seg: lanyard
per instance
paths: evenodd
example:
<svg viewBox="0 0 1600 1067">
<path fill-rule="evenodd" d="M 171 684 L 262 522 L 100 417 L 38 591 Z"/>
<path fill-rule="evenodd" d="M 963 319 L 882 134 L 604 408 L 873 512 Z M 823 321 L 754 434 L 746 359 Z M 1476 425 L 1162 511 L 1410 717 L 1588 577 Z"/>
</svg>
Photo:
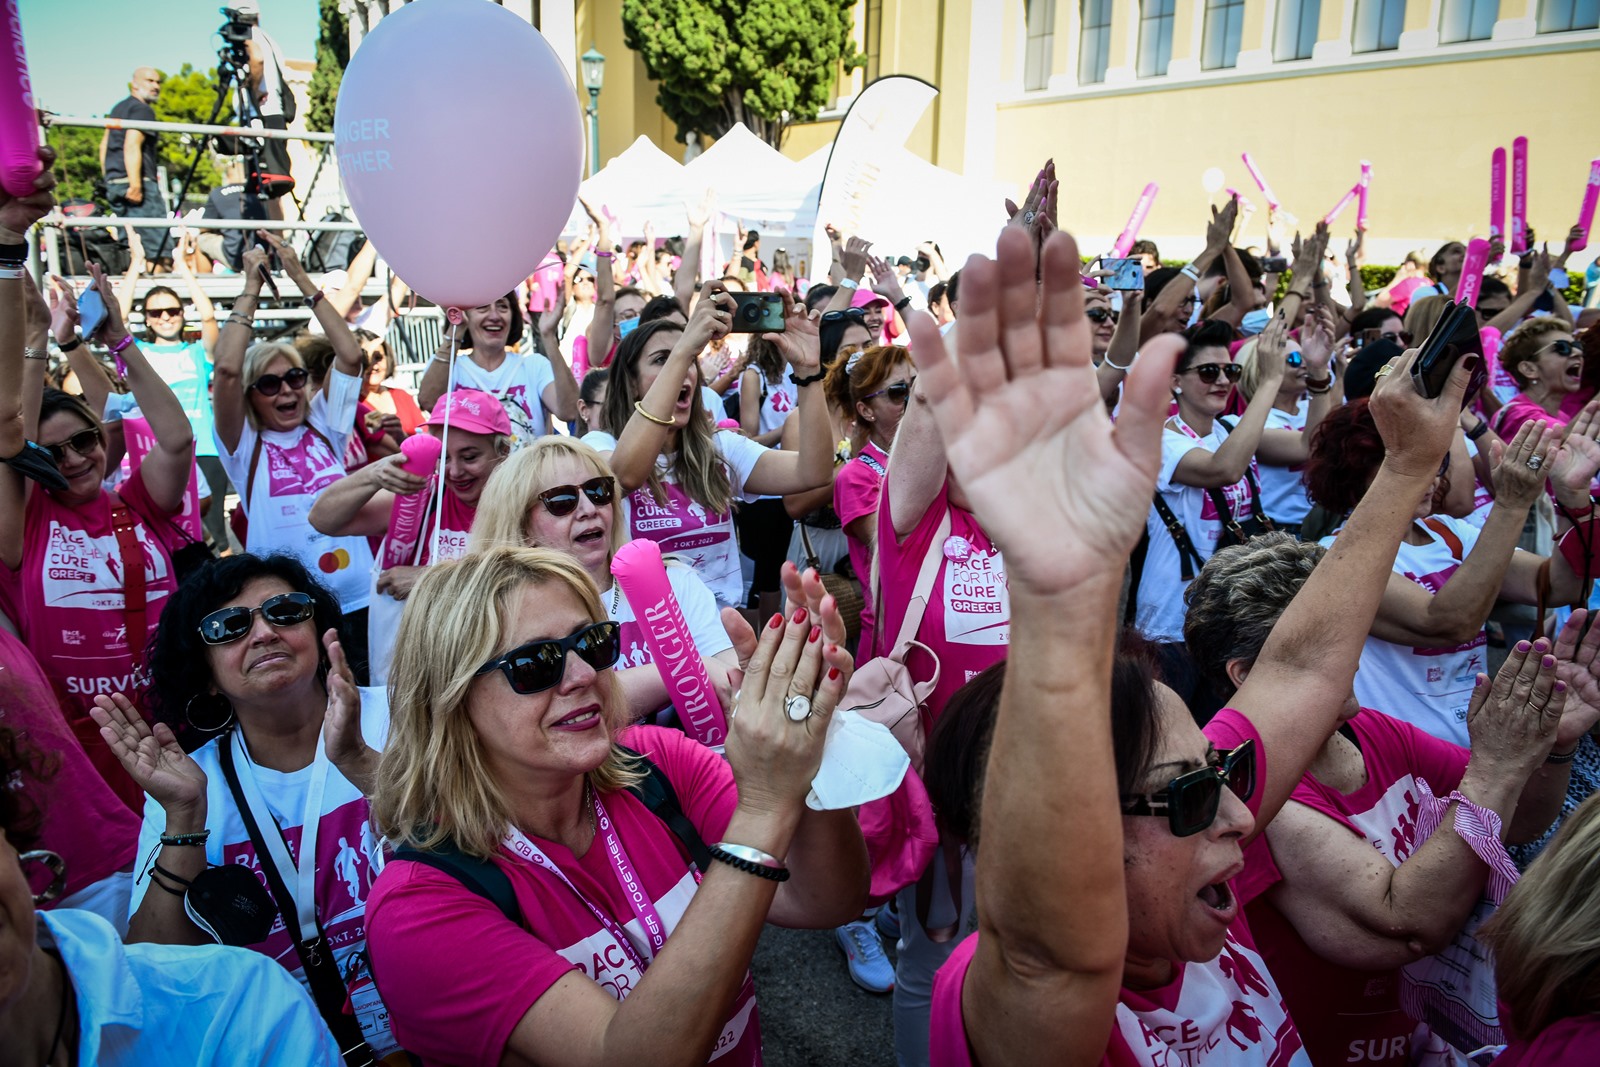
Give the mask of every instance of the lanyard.
<svg viewBox="0 0 1600 1067">
<path fill-rule="evenodd" d="M 322 802 L 329 764 L 321 734 L 318 739 L 302 817 L 298 864 L 292 862 L 281 829 L 269 810 L 254 774 L 254 765 L 245 747 L 241 730 L 234 729 L 231 736 L 240 788 L 258 826 L 272 825 L 278 834 L 260 833 L 269 854 L 258 858 L 262 863 L 274 863 L 281 881 L 287 886 L 291 884 L 287 874 L 294 873 L 293 893 L 301 942 L 314 941 L 318 935 L 315 912 L 315 884 L 316 850 Z"/>
<path fill-rule="evenodd" d="M 663 948 L 666 932 L 657 908 L 646 893 L 597 793 L 593 798 L 597 829 L 596 842 L 601 843 L 612 863 L 612 870 L 647 938 L 651 959 Z M 513 826 L 507 830 L 503 843 L 510 851 L 555 875 L 573 892 L 625 952 L 642 975 L 647 965 L 626 929 L 620 926 L 577 888 L 564 872 L 523 832 Z"/>
</svg>

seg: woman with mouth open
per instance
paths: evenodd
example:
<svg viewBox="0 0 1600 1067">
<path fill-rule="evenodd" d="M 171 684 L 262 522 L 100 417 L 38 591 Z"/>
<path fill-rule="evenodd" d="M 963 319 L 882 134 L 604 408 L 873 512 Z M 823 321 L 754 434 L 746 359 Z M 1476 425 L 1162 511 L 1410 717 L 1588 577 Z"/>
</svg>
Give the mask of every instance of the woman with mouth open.
<svg viewBox="0 0 1600 1067">
<path fill-rule="evenodd" d="M 442 515 L 436 506 L 438 498 L 429 491 L 413 563 L 373 569 L 373 586 L 369 612 L 369 654 L 372 685 L 382 685 L 387 680 L 402 604 L 427 565 L 463 555 L 482 495 L 491 475 L 512 452 L 512 427 L 498 399 L 479 390 L 459 389 L 440 398 L 427 422 L 427 432 L 441 438 L 447 417 L 449 424 L 442 474 L 444 487 Z M 392 512 L 399 497 L 428 491 L 431 471 L 415 472 L 402 468 L 406 457 L 399 455 L 375 462 L 329 486 L 313 506 L 308 520 L 313 528 L 331 536 L 383 537 L 389 532 Z M 386 549 L 381 545 L 376 554 L 380 562 Z"/>
<path fill-rule="evenodd" d="M 732 509 L 735 501 L 801 492 L 831 484 L 833 444 L 827 404 L 819 384 L 823 377 L 817 320 L 785 299 L 785 331 L 767 334 L 792 368 L 790 377 L 798 391 L 798 450 L 771 450 L 734 431 L 715 429 L 702 404 L 697 358 L 707 343 L 730 332 L 734 300 L 721 282 L 707 282 L 685 328 L 663 318 L 638 327 L 623 340 L 612 363 L 605 422 L 611 429 L 621 428 L 615 451 L 607 457 L 623 493 L 629 494 L 629 535 L 659 541 L 664 553 L 675 554 L 694 568 L 724 606 L 741 607 L 745 601 Z"/>
<path fill-rule="evenodd" d="M 1501 364 L 1521 389 L 1496 415 L 1493 421 L 1495 432 L 1507 441 L 1524 422 L 1537 419 L 1565 424 L 1582 398 L 1573 396 L 1583 387 L 1584 349 L 1575 340 L 1571 324 L 1553 316 L 1527 320 L 1506 337 L 1500 353 Z"/>
<path fill-rule="evenodd" d="M 1254 946 L 1230 880 L 1245 872 L 1244 844 L 1270 823 L 1338 723 L 1363 639 L 1381 599 L 1395 547 L 1453 438 L 1469 370 L 1459 366 L 1441 398 L 1429 401 L 1411 387 L 1406 356 L 1372 399 L 1390 449 L 1375 482 L 1339 542 L 1284 612 L 1235 699 L 1202 730 L 1172 691 L 1150 681 L 1150 669 L 1114 667 L 1115 621 L 1124 563 L 1142 532 L 1164 454 L 1162 437 L 1181 341 L 1161 337 L 1148 344 L 1128 377 L 1114 428 L 1099 398 L 1073 240 L 1053 235 L 1043 248 L 1042 299 L 1034 300 L 1034 262 L 1027 235 L 1009 230 L 1001 235 L 998 265 L 974 256 L 963 272 L 959 361 L 951 360 L 931 321 L 913 318 L 911 350 L 952 466 L 983 526 L 1005 546 L 1012 615 L 1011 646 L 983 791 L 977 868 L 978 934 L 963 941 L 938 975 L 930 1044 L 935 1065 L 1034 1063 L 1136 1065 L 1200 1062 L 1210 1050 L 1230 1064 L 1307 1066 L 1309 1061 L 1271 975 Z"/>
</svg>

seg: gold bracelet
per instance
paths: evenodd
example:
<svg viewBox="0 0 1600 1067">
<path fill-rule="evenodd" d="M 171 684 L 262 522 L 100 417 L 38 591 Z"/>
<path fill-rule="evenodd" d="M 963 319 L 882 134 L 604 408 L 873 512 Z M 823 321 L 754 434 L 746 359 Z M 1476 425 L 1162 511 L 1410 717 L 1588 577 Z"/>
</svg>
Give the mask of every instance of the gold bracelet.
<svg viewBox="0 0 1600 1067">
<path fill-rule="evenodd" d="M 644 409 L 641 401 L 636 401 L 634 405 L 634 409 L 636 413 L 645 418 L 650 422 L 660 426 L 669 427 L 673 425 L 673 420 L 669 418 L 661 418 L 656 416 Z"/>
</svg>

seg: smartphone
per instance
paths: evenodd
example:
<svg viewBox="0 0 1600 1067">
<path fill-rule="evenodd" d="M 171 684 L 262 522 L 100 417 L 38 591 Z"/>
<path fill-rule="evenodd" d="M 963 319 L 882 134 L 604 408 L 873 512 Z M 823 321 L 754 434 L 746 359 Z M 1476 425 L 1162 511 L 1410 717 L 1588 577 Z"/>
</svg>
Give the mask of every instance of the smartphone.
<svg viewBox="0 0 1600 1067">
<path fill-rule="evenodd" d="M 1259 262 L 1262 272 L 1268 274 L 1281 274 L 1286 272 L 1289 266 L 1287 258 L 1282 256 L 1263 257 Z"/>
<path fill-rule="evenodd" d="M 107 317 L 107 310 L 99 291 L 91 286 L 82 293 L 78 300 L 78 308 L 80 319 L 80 331 L 83 338 L 91 341 L 104 324 Z"/>
<path fill-rule="evenodd" d="M 1101 283 L 1107 285 L 1112 289 L 1122 291 L 1142 291 L 1144 287 L 1144 274 L 1141 261 L 1137 259 L 1124 258 L 1120 259 L 1105 259 L 1101 261 L 1101 268 L 1112 272 L 1112 276 Z"/>
<path fill-rule="evenodd" d="M 1370 328 L 1362 331 L 1359 336 L 1359 347 L 1364 347 L 1381 339 L 1382 332 L 1381 328 Z"/>
<path fill-rule="evenodd" d="M 1477 365 L 1462 400 L 1463 407 L 1480 391 L 1487 380 L 1487 368 L 1484 361 L 1482 340 L 1475 311 L 1471 307 L 1451 301 L 1422 346 L 1411 368 L 1413 384 L 1422 396 L 1432 399 L 1441 395 L 1452 372 L 1459 360 L 1470 354 L 1478 356 Z"/>
<path fill-rule="evenodd" d="M 786 329 L 782 294 L 773 292 L 732 292 L 736 307 L 733 313 L 732 332 L 752 333 L 782 332 Z"/>
</svg>

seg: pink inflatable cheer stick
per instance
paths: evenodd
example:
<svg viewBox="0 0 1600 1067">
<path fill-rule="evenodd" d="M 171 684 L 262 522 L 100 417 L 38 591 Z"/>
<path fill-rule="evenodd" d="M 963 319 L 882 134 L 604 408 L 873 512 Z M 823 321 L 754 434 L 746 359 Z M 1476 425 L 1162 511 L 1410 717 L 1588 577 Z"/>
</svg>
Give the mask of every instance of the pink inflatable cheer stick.
<svg viewBox="0 0 1600 1067">
<path fill-rule="evenodd" d="M 1331 225 L 1334 221 L 1352 202 L 1356 200 L 1362 188 L 1358 185 L 1351 188 L 1325 217 L 1323 221 L 1325 225 Z"/>
<path fill-rule="evenodd" d="M 1506 188 L 1507 154 L 1503 146 L 1495 149 L 1492 156 L 1491 169 L 1490 237 L 1503 243 L 1506 238 Z"/>
<path fill-rule="evenodd" d="M 1240 192 L 1236 188 L 1229 187 L 1225 189 L 1225 193 L 1231 197 L 1239 201 L 1241 212 L 1248 213 L 1253 213 L 1255 209 L 1253 204 Z"/>
<path fill-rule="evenodd" d="M 1511 196 L 1510 253 L 1519 254 L 1527 251 L 1527 217 L 1528 138 L 1519 136 L 1513 141 L 1512 160 L 1512 189 Z"/>
<path fill-rule="evenodd" d="M 1146 185 L 1124 229 L 1115 242 L 1112 253 L 1112 258 L 1125 258 L 1134 243 L 1159 191 L 1159 184 L 1152 182 Z"/>
<path fill-rule="evenodd" d="M 1371 179 L 1372 167 L 1369 161 L 1361 160 L 1361 175 L 1358 183 L 1357 226 L 1358 230 L 1366 231 L 1368 224 L 1368 196 Z"/>
<path fill-rule="evenodd" d="M 31 88 L 17 0 L 0 0 L 0 32 L 5 36 L 0 45 L 0 185 L 10 196 L 21 197 L 34 193 L 34 181 L 43 168 L 37 153 L 39 142 L 38 119 Z"/>
<path fill-rule="evenodd" d="M 397 495 L 392 509 L 380 567 L 385 568 L 416 565 L 425 516 L 432 493 L 432 483 L 442 447 L 440 440 L 425 432 L 408 436 L 400 447 L 405 459 L 399 466 L 408 473 L 429 479 L 429 487 L 415 493 Z"/>
<path fill-rule="evenodd" d="M 687 623 L 669 583 L 659 545 L 647 539 L 637 539 L 623 545 L 613 557 L 611 572 L 635 613 L 647 646 L 687 731 L 700 742 L 720 752 L 727 739 L 726 718 L 692 638 Z"/>
<path fill-rule="evenodd" d="M 1582 232 L 1579 242 L 1572 246 L 1575 251 L 1584 250 L 1587 246 L 1589 233 L 1593 223 L 1597 205 L 1600 200 L 1600 157 L 1591 162 L 1591 167 L 1577 225 Z"/>
<path fill-rule="evenodd" d="M 1478 299 L 1490 249 L 1489 242 L 1481 238 L 1474 238 L 1468 243 L 1456 295 L 1457 303 L 1475 307 Z"/>
<path fill-rule="evenodd" d="M 1267 202 L 1269 209 L 1275 210 L 1279 208 L 1280 203 L 1268 185 L 1249 153 L 1245 152 L 1241 156 L 1243 163 L 1263 194 Z"/>
</svg>

